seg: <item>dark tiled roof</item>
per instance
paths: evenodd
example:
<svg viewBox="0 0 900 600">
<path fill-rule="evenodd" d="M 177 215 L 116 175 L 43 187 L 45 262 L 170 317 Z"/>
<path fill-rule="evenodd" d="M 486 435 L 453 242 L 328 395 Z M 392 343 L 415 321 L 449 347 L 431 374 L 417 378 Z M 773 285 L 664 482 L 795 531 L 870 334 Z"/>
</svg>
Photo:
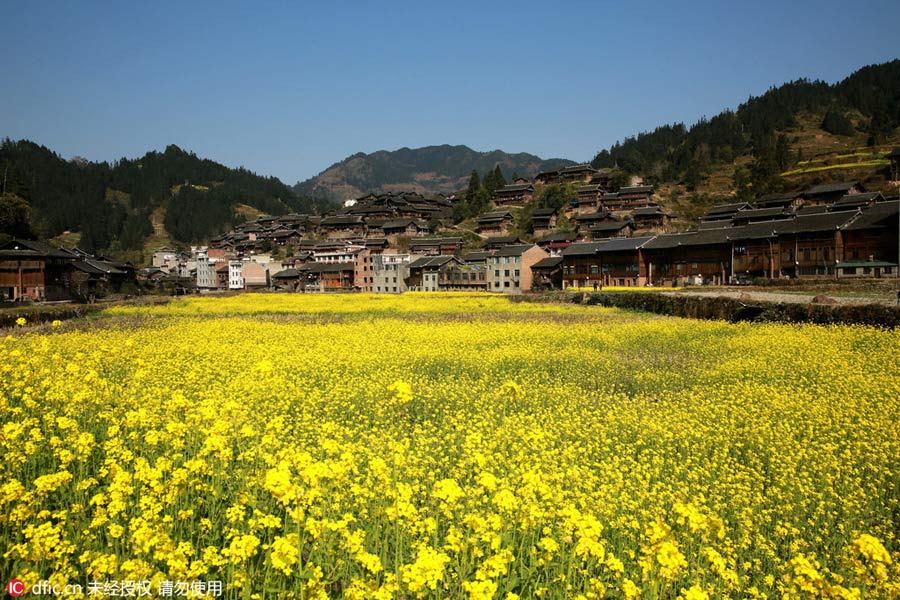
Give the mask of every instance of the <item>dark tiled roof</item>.
<svg viewBox="0 0 900 600">
<path fill-rule="evenodd" d="M 855 186 L 858 186 L 859 182 L 857 181 L 852 181 L 848 182 L 844 182 L 824 184 L 814 186 L 805 192 L 803 194 L 807 196 L 834 193 L 837 192 L 846 192 Z"/>
<path fill-rule="evenodd" d="M 444 238 L 424 238 L 410 241 L 410 246 L 436 246 L 446 244 L 460 244 L 464 241 L 459 237 L 448 237 Z"/>
<path fill-rule="evenodd" d="M 356 216 L 334 216 L 323 218 L 320 224 L 323 226 L 358 225 L 364 224 L 363 223 L 362 217 Z"/>
<path fill-rule="evenodd" d="M 601 222 L 590 226 L 588 231 L 595 232 L 616 232 L 628 227 L 634 227 L 633 223 L 626 221 L 609 221 L 605 222 Z"/>
<path fill-rule="evenodd" d="M 354 262 L 344 262 L 342 263 L 315 263 L 309 264 L 306 270 L 311 273 L 331 273 L 345 271 L 352 271 L 354 268 Z"/>
<path fill-rule="evenodd" d="M 893 228 L 897 226 L 898 218 L 898 210 L 900 210 L 900 202 L 896 201 L 882 202 L 870 208 L 864 209 L 858 217 L 850 223 L 843 227 L 847 230 L 856 230 L 874 228 Z"/>
<path fill-rule="evenodd" d="M 828 206 L 824 205 L 816 205 L 814 206 L 802 206 L 797 209 L 796 213 L 797 215 L 818 214 L 828 212 Z"/>
<path fill-rule="evenodd" d="M 529 250 L 536 247 L 534 244 L 517 244 L 515 245 L 510 245 L 499 248 L 496 252 L 494 256 L 520 256 Z"/>
<path fill-rule="evenodd" d="M 484 213 L 478 217 L 479 222 L 497 220 L 501 220 L 507 218 L 512 218 L 511 212 L 507 211 L 494 211 L 490 212 Z"/>
<path fill-rule="evenodd" d="M 645 185 L 641 186 L 635 186 L 623 187 L 618 190 L 618 195 L 627 194 L 643 194 L 647 193 L 652 194 L 654 191 L 654 187 L 651 185 Z"/>
<path fill-rule="evenodd" d="M 563 168 L 558 171 L 561 173 L 565 173 L 580 172 L 585 171 L 596 172 L 596 170 L 588 164 L 581 164 Z"/>
<path fill-rule="evenodd" d="M 738 212 L 739 210 L 752 208 L 747 202 L 740 202 L 738 203 L 733 203 L 716 205 L 712 207 L 707 211 L 706 216 L 715 216 L 731 214 Z"/>
<path fill-rule="evenodd" d="M 860 206 L 873 201 L 878 202 L 884 199 L 880 192 L 866 192 L 868 193 L 848 194 L 843 196 L 838 200 L 834 202 L 833 206 L 839 207 L 848 206 Z"/>
<path fill-rule="evenodd" d="M 789 192 L 787 193 L 772 193 L 763 195 L 755 200 L 754 205 L 761 208 L 778 205 L 779 207 L 790 203 L 801 194 L 798 192 Z"/>
<path fill-rule="evenodd" d="M 769 208 L 747 209 L 739 211 L 732 217 L 735 219 L 758 219 L 771 217 L 772 218 L 782 217 L 785 215 L 785 211 L 783 207 L 777 206 L 775 207 Z"/>
<path fill-rule="evenodd" d="M 454 256 L 435 256 L 433 257 L 422 257 L 413 261 L 409 265 L 410 269 L 439 267 L 442 266 L 452 261 L 458 261 Z"/>
<path fill-rule="evenodd" d="M 587 185 L 578 187 L 576 191 L 577 193 L 598 192 L 603 192 L 604 188 L 598 184 L 593 184 L 591 185 Z"/>
<path fill-rule="evenodd" d="M 858 214 L 858 211 L 841 211 L 818 214 L 804 215 L 800 215 L 791 220 L 785 222 L 784 226 L 778 228 L 778 233 L 792 233 L 834 231 L 845 225 Z"/>
<path fill-rule="evenodd" d="M 610 214 L 608 211 L 600 211 L 596 212 L 582 215 L 577 215 L 572 218 L 579 222 L 592 221 L 596 221 L 603 220 L 609 218 Z"/>
<path fill-rule="evenodd" d="M 532 270 L 541 269 L 551 269 L 556 267 L 560 265 L 563 260 L 563 256 L 557 256 L 553 257 L 549 257 L 543 258 L 536 263 L 531 267 Z"/>
<path fill-rule="evenodd" d="M 467 253 L 462 256 L 462 260 L 465 262 L 480 262 L 485 260 L 495 254 L 491 251 L 476 251 Z"/>
<path fill-rule="evenodd" d="M 664 216 L 668 216 L 666 212 L 659 206 L 653 206 L 649 207 L 645 207 L 636 209 L 632 212 L 632 217 L 645 217 Z"/>
<path fill-rule="evenodd" d="M 574 233 L 557 232 L 546 235 L 537 240 L 538 243 L 548 243 L 564 241 L 573 241 L 578 238 L 578 234 Z"/>
<path fill-rule="evenodd" d="M 56 258 L 65 258 L 70 259 L 74 257 L 69 253 L 62 251 L 45 242 L 32 240 L 13 239 L 0 246 L 0 253 L 9 256 L 26 256 Z"/>
<path fill-rule="evenodd" d="M 296 278 L 300 276 L 300 272 L 296 269 L 292 268 L 288 268 L 278 272 L 271 276 L 276 279 L 285 279 Z"/>
<path fill-rule="evenodd" d="M 597 254 L 600 248 L 608 242 L 606 240 L 601 242 L 590 242 L 574 243 L 562 250 L 561 255 L 564 256 L 580 256 Z"/>
<path fill-rule="evenodd" d="M 533 191 L 533 187 L 529 182 L 524 184 L 512 184 L 504 186 L 496 190 L 496 193 L 512 193 L 529 190 Z"/>
<path fill-rule="evenodd" d="M 535 209 L 532 213 L 533 217 L 542 217 L 540 216 L 548 217 L 557 214 L 558 210 L 554 208 L 541 208 Z"/>
<path fill-rule="evenodd" d="M 624 251 L 633 251 L 641 248 L 657 236 L 640 236 L 642 237 L 624 238 L 612 238 L 599 249 L 599 253 L 606 253 Z"/>
</svg>

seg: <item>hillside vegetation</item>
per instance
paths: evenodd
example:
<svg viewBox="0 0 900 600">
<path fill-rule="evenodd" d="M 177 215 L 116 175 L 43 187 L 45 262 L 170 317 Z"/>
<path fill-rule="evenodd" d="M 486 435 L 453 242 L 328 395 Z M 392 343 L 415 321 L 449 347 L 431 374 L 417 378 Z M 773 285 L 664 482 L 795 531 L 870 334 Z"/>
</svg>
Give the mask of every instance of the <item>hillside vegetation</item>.
<svg viewBox="0 0 900 600">
<path fill-rule="evenodd" d="M 414 149 L 404 148 L 394 151 L 380 151 L 369 154 L 359 153 L 333 165 L 318 175 L 293 187 L 299 195 L 336 201 L 355 198 L 370 192 L 413 191 L 423 194 L 450 194 L 465 188 L 472 170 L 485 174 L 499 166 L 506 175 L 532 177 L 541 171 L 575 164 L 565 159 L 544 159 L 528 153 L 510 154 L 499 150 L 479 152 L 463 145 L 440 145 Z"/>
<path fill-rule="evenodd" d="M 16 141 L 5 139 L 0 147 L 0 171 L 3 175 L 3 193 L 25 201 L 29 206 L 31 233 L 43 237 L 55 237 L 74 230 L 81 233 L 79 244 L 84 250 L 122 252 L 141 250 L 148 239 L 158 241 L 169 239 L 180 242 L 200 241 L 231 227 L 241 218 L 236 209 L 240 203 L 266 213 L 317 212 L 329 207 L 298 196 L 277 178 L 261 176 L 242 168 L 233 169 L 170 145 L 162 152 L 149 152 L 140 158 L 98 163 L 80 159 L 66 160 L 47 148 L 26 140 Z"/>
</svg>

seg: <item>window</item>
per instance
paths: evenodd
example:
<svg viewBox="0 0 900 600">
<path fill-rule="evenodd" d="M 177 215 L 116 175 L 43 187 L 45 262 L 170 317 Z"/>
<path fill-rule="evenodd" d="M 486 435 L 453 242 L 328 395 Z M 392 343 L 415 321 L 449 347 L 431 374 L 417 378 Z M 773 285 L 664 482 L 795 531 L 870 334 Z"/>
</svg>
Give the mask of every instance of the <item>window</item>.
<svg viewBox="0 0 900 600">
<path fill-rule="evenodd" d="M 598 274 L 599 272 L 599 265 L 598 265 L 595 264 L 590 266 L 590 270 L 591 274 Z M 518 276 L 518 271 L 517 274 Z"/>
<path fill-rule="evenodd" d="M 497 288 L 501 287 L 500 286 L 500 283 L 495 281 L 494 283 L 494 287 Z"/>
<path fill-rule="evenodd" d="M 511 286 L 510 285 L 509 281 L 505 281 L 503 286 L 507 288 Z"/>
<path fill-rule="evenodd" d="M 514 275 L 516 278 L 520 277 L 520 271 L 519 269 L 515 269 L 514 271 Z"/>
<path fill-rule="evenodd" d="M 500 272 L 499 270 L 495 270 L 494 273 L 495 277 L 499 277 L 500 276 Z"/>
<path fill-rule="evenodd" d="M 510 271 L 511 270 L 508 269 L 504 270 L 504 275 L 505 277 L 509 277 L 510 275 Z"/>
</svg>

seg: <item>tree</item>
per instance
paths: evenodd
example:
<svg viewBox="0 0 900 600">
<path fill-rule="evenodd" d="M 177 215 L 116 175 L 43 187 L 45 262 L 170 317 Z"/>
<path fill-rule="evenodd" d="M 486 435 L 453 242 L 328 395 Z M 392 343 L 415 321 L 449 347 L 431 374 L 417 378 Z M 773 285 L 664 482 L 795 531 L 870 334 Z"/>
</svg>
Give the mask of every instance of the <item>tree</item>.
<svg viewBox="0 0 900 600">
<path fill-rule="evenodd" d="M 736 199 L 741 202 L 752 202 L 754 198 L 754 193 L 752 185 L 752 179 L 750 171 L 744 167 L 739 167 L 735 169 L 733 176 L 733 186 L 736 192 Z"/>
<path fill-rule="evenodd" d="M 856 131 L 851 121 L 842 113 L 833 109 L 827 112 L 820 127 L 827 132 L 835 135 L 848 136 L 854 135 Z"/>
<path fill-rule="evenodd" d="M 14 194 L 7 193 L 0 195 L 0 234 L 5 234 L 13 237 L 24 238 L 31 238 L 34 234 L 31 224 L 31 210 L 29 204 L 22 198 Z"/>
</svg>

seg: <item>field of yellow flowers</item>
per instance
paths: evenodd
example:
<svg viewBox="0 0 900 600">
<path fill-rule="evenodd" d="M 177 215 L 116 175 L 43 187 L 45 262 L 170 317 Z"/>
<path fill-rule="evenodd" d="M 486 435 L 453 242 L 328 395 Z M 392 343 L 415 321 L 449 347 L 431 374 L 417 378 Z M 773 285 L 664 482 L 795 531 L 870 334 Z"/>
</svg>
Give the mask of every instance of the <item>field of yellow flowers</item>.
<svg viewBox="0 0 900 600">
<path fill-rule="evenodd" d="M 0 340 L 0 576 L 25 582 L 150 581 L 154 597 L 164 581 L 222 581 L 226 598 L 892 598 L 900 595 L 900 333 L 855 326 L 785 326 L 700 322 L 584 306 L 513 303 L 502 297 L 475 294 L 321 295 L 246 294 L 229 298 L 193 298 L 157 307 L 112 309 L 96 319 L 14 330 Z"/>
</svg>

